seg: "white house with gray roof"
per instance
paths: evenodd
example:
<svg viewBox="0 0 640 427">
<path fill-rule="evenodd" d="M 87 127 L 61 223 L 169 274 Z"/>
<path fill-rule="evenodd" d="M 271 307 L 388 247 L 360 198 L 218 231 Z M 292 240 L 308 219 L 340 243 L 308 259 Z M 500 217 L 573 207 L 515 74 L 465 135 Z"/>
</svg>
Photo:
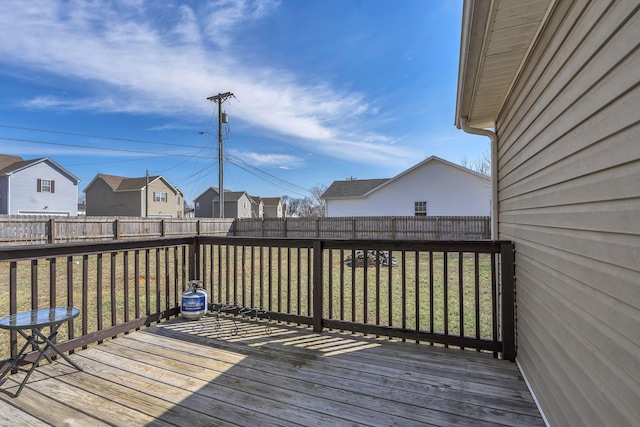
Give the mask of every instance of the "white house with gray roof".
<svg viewBox="0 0 640 427">
<path fill-rule="evenodd" d="M 19 215 L 39 215 L 76 216 L 78 204 L 78 178 L 49 158 L 42 158 L 26 160 L 20 157 L 0 154 L 0 214 Z"/>
<path fill-rule="evenodd" d="M 431 156 L 416 165 L 392 178 L 380 179 L 362 179 L 338 181 L 333 182 L 321 197 L 326 203 L 326 217 L 364 216 L 489 216 L 491 212 L 491 181 L 488 177 L 435 156 Z"/>
</svg>

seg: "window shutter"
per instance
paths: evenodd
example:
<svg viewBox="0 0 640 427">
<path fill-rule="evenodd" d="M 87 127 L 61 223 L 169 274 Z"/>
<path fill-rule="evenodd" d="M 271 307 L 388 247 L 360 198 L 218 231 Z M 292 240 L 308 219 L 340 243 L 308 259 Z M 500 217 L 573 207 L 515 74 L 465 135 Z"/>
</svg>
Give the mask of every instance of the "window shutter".
<svg viewBox="0 0 640 427">
<path fill-rule="evenodd" d="M 41 192 L 41 181 L 42 181 L 41 179 L 37 179 L 37 192 Z"/>
<path fill-rule="evenodd" d="M 55 185 L 54 187 L 55 182 L 56 181 L 52 180 L 50 182 L 50 191 L 51 193 L 55 193 Z"/>
</svg>

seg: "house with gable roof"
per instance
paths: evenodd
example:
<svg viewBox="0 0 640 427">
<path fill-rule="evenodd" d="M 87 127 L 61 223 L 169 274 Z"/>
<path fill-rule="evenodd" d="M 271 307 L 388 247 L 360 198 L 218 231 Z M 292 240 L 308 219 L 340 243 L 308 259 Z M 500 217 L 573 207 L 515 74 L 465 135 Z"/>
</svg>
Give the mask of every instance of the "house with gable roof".
<svg viewBox="0 0 640 427">
<path fill-rule="evenodd" d="M 49 158 L 45 157 L 36 159 L 26 160 L 18 156 L 0 155 L 0 214 L 19 215 L 41 215 L 76 216 L 78 203 L 78 185 L 81 180 Z"/>
<path fill-rule="evenodd" d="M 284 209 L 281 197 L 265 197 L 261 198 L 263 205 L 263 216 L 271 218 L 284 218 Z"/>
<path fill-rule="evenodd" d="M 253 206 L 257 203 L 244 191 L 225 191 L 224 196 L 224 218 L 252 218 L 253 216 L 252 212 L 255 210 Z M 219 212 L 219 197 L 215 197 L 213 201 L 213 212 Z"/>
<path fill-rule="evenodd" d="M 491 212 L 491 178 L 483 175 L 433 155 L 392 178 L 334 181 L 320 197 L 326 202 L 326 217 L 361 216 L 489 216 Z"/>
<path fill-rule="evenodd" d="M 153 176 L 132 178 L 103 174 L 98 174 L 87 186 L 84 191 L 86 195 L 86 216 L 125 216 L 148 217 L 181 218 L 184 213 L 183 193 L 162 176 Z"/>
</svg>

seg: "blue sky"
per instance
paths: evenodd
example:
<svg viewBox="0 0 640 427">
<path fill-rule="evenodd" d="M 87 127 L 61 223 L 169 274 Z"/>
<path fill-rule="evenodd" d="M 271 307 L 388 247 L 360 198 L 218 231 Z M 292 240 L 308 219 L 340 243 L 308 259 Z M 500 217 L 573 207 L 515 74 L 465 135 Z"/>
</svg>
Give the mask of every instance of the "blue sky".
<svg viewBox="0 0 640 427">
<path fill-rule="evenodd" d="M 222 104 L 230 120 L 224 131 L 224 187 L 264 197 L 282 196 L 304 197 L 312 187 L 351 177 L 362 179 L 392 177 L 433 154 L 456 163 L 479 158 L 488 146 L 484 138 L 465 134 L 454 127 L 462 0 L 324 0 L 108 1 L 2 0 L 0 10 L 0 153 L 32 158 L 49 157 L 81 179 L 80 191 L 99 173 L 135 177 L 161 174 L 183 191 L 189 203 L 209 186 L 218 187 L 217 105 L 206 97 L 231 91 L 234 95 Z"/>
</svg>

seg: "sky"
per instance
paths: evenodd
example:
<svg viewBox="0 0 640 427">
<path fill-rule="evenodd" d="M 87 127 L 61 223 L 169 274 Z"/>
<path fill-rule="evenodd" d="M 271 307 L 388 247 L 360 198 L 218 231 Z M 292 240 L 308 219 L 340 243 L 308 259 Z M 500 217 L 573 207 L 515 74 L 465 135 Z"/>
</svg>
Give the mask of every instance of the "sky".
<svg viewBox="0 0 640 427">
<path fill-rule="evenodd" d="M 98 173 L 130 177 L 161 175 L 182 191 L 189 203 L 209 187 L 218 187 L 218 104 L 206 98 L 231 92 L 221 105 L 229 120 L 223 127 L 224 188 L 263 197 L 305 197 L 313 187 L 329 186 L 335 180 L 391 178 L 433 154 L 455 163 L 480 158 L 489 146 L 486 138 L 466 134 L 454 126 L 462 8 L 462 0 L 216 0 L 212 1 L 76 0 L 0 1 L 0 152 L 29 159 L 48 157 L 80 179 L 79 195 Z"/>
</svg>

